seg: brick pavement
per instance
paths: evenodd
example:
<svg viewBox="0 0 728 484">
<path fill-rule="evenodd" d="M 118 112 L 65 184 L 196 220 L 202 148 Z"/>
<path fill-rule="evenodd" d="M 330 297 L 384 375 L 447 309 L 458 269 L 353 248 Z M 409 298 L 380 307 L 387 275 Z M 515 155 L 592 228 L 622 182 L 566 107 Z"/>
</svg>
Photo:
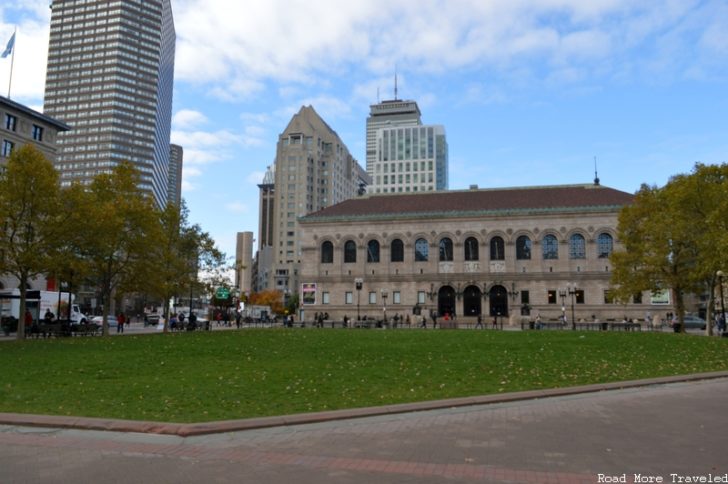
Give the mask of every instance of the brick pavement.
<svg viewBox="0 0 728 484">
<path fill-rule="evenodd" d="M 664 477 L 670 483 L 670 474 L 724 475 L 728 470 L 725 431 L 728 426 L 728 377 L 709 380 L 668 384 L 556 397 L 303 424 L 194 436 L 167 435 L 15 426 L 0 426 L 0 481 L 21 483 L 74 482 L 165 482 L 344 483 L 437 483 L 441 482 L 596 483 L 598 473 L 625 475 L 631 483 L 634 473 Z"/>
</svg>

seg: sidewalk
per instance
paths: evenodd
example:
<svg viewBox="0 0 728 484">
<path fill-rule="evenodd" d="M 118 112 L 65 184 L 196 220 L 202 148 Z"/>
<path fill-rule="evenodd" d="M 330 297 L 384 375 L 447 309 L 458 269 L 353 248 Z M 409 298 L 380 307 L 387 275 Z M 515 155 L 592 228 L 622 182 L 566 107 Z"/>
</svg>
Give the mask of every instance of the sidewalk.
<svg viewBox="0 0 728 484">
<path fill-rule="evenodd" d="M 728 397 L 728 375 L 711 379 L 660 384 L 645 381 L 646 386 L 450 408 L 445 408 L 303 424 L 290 423 L 274 427 L 192 436 L 0 425 L 0 465 L 4 482 L 21 483 L 112 482 L 196 483 L 200 482 L 307 483 L 343 483 L 356 484 L 469 482 L 488 483 L 596 483 L 608 475 L 634 483 L 635 475 L 661 477 L 664 482 L 676 482 L 670 476 L 722 476 L 728 472 L 728 463 L 724 454 L 728 414 L 724 408 Z"/>
</svg>

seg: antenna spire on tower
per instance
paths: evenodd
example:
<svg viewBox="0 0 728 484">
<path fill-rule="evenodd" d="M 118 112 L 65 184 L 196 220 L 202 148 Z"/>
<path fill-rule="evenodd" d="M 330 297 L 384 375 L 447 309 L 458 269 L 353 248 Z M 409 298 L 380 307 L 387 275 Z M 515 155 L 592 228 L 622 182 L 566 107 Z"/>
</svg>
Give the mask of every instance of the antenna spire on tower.
<svg viewBox="0 0 728 484">
<path fill-rule="evenodd" d="M 394 100 L 398 100 L 398 95 L 397 76 L 397 67 L 395 63 L 395 70 L 394 89 Z"/>
<path fill-rule="evenodd" d="M 595 155 L 594 158 L 594 166 L 595 172 L 594 185 L 598 186 L 600 184 L 600 180 L 598 176 L 597 167 L 597 159 Z"/>
</svg>

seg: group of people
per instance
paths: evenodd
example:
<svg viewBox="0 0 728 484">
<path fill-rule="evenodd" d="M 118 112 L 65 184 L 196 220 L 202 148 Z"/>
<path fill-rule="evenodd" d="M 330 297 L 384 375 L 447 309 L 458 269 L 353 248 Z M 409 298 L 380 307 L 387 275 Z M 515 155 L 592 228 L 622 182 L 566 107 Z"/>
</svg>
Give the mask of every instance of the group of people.
<svg viewBox="0 0 728 484">
<path fill-rule="evenodd" d="M 169 328 L 172 330 L 185 330 L 191 331 L 197 329 L 197 315 L 193 312 L 190 313 L 189 317 L 186 316 L 184 312 L 181 312 L 177 314 L 172 314 L 170 317 Z"/>
</svg>

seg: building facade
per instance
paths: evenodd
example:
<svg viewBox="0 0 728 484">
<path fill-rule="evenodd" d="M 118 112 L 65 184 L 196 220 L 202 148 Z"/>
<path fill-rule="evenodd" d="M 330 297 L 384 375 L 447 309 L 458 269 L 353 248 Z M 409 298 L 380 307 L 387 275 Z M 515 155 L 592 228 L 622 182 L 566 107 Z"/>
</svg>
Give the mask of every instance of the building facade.
<svg viewBox="0 0 728 484">
<path fill-rule="evenodd" d="M 368 187 L 368 193 L 402 193 L 423 191 L 448 190 L 448 149 L 444 127 L 440 125 L 422 125 L 420 109 L 415 101 L 394 99 L 386 101 L 370 106 L 370 113 L 366 123 L 366 161 L 367 173 L 371 178 L 371 183 Z"/>
<path fill-rule="evenodd" d="M 671 310 L 669 298 L 653 296 L 648 292 L 637 295 L 628 304 L 616 304 L 610 294 L 611 263 L 608 256 L 619 247 L 616 230 L 619 210 L 633 200 L 633 195 L 597 185 L 579 185 L 440 192 L 421 194 L 374 196 L 347 201 L 301 219 L 303 260 L 301 275 L 303 317 L 310 317 L 316 312 L 326 312 L 334 319 L 363 317 L 379 319 L 397 314 L 402 318 L 415 313 L 457 316 L 461 321 L 474 321 L 477 317 L 502 318 L 515 324 L 522 318 L 534 319 L 538 314 L 545 320 L 564 318 L 568 321 L 600 319 L 644 318 L 647 310 L 659 315 Z"/>
<path fill-rule="evenodd" d="M 168 203 L 173 203 L 179 207 L 182 200 L 181 193 L 182 185 L 183 153 L 183 149 L 180 145 L 172 144 L 170 146 L 169 166 L 168 175 Z"/>
<path fill-rule="evenodd" d="M 258 248 L 259 250 L 265 247 L 272 247 L 273 243 L 274 218 L 275 208 L 275 175 L 274 173 L 275 165 L 268 167 L 263 179 L 262 183 L 258 185 L 259 189 L 259 220 L 258 235 L 259 239 Z"/>
<path fill-rule="evenodd" d="M 252 287 L 253 262 L 252 263 L 253 245 L 254 241 L 252 232 L 238 232 L 236 238 L 236 249 L 235 286 L 241 293 L 250 294 Z"/>
<path fill-rule="evenodd" d="M 2 96 L 0 96 L 0 137 L 2 151 L 0 153 L 0 171 L 6 165 L 8 158 L 14 150 L 26 144 L 31 144 L 38 148 L 50 162 L 54 162 L 57 155 L 57 146 L 56 141 L 59 133 L 67 131 L 71 128 L 61 122 Z M 18 287 L 18 280 L 6 274 L 0 274 L 0 289 L 13 288 Z M 48 282 L 43 276 L 30 281 L 30 289 L 39 290 L 50 289 Z"/>
<path fill-rule="evenodd" d="M 444 127 L 437 125 L 422 125 L 411 127 L 396 127 L 378 129 L 376 139 L 376 158 L 373 164 L 372 183 L 369 187 L 369 193 L 405 193 L 448 189 L 448 149 Z"/>
<path fill-rule="evenodd" d="M 59 134 L 59 153 L 56 164 L 64 187 L 76 180 L 88 184 L 96 174 L 108 172 L 120 162 L 129 161 L 141 171 L 141 188 L 151 194 L 159 207 L 164 207 L 168 198 L 168 180 L 175 43 L 175 33 L 170 0 L 55 0 L 50 3 L 52 9 L 44 108 L 45 113 L 66 123 L 74 129 Z"/>
<path fill-rule="evenodd" d="M 270 270 L 258 263 L 258 273 L 267 272 L 270 276 L 268 288 L 278 290 L 289 296 L 297 291 L 299 270 L 301 262 L 301 242 L 298 218 L 356 196 L 366 188 L 369 178 L 337 134 L 316 112 L 312 106 L 304 106 L 296 113 L 278 139 L 274 173 L 274 190 L 266 192 L 275 196 L 275 204 L 261 203 L 261 209 L 273 214 L 271 228 L 272 266 Z M 270 220 L 261 213 L 261 221 Z M 267 233 L 261 229 L 261 234 Z"/>
<path fill-rule="evenodd" d="M 370 105 L 370 114 L 366 121 L 366 170 L 371 178 L 374 174 L 374 164 L 377 159 L 377 133 L 380 129 L 403 126 L 418 126 L 422 124 L 421 119 L 421 112 L 416 102 L 412 100 L 401 100 L 395 99 L 380 102 L 376 104 Z"/>
<path fill-rule="evenodd" d="M 32 144 L 42 152 L 49 161 L 55 162 L 57 155 L 57 141 L 59 134 L 67 131 L 71 128 L 66 124 L 11 100 L 5 97 L 0 96 L 0 119 L 2 123 L 0 131 L 2 144 L 0 154 L 0 166 L 4 166 L 13 150 L 28 143 Z"/>
</svg>

